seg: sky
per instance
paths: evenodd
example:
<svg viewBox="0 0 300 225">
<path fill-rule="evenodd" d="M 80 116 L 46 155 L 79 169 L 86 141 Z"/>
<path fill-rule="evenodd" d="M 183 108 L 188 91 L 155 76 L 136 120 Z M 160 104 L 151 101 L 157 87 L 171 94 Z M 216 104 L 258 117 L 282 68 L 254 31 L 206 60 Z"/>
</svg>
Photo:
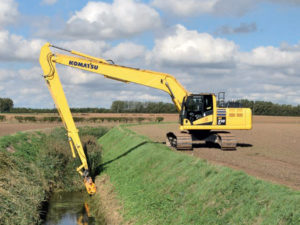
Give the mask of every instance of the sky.
<svg viewBox="0 0 300 225">
<path fill-rule="evenodd" d="M 171 74 L 191 93 L 211 93 L 226 92 L 226 100 L 243 99 L 269 101 L 276 103 L 296 105 L 300 104 L 300 0 L 132 0 L 94 1 L 72 0 L 0 0 L 0 97 L 13 99 L 15 107 L 53 108 L 53 101 L 42 76 L 43 72 L 38 62 L 41 46 L 47 42 L 55 45 L 85 53 L 93 56 L 112 60 L 117 64 L 152 70 Z M 105 78 L 100 75 L 86 72 L 76 69 L 57 65 L 58 72 L 71 107 L 109 107 L 114 100 L 154 101 L 171 102 L 171 98 L 164 92 L 135 84 L 127 84 Z"/>
</svg>

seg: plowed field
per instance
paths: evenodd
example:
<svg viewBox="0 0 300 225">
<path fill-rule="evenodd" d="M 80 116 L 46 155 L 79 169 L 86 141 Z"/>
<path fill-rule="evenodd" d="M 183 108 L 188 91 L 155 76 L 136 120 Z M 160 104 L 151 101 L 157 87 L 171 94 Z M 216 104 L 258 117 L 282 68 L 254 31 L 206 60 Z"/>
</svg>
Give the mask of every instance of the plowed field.
<svg viewBox="0 0 300 225">
<path fill-rule="evenodd" d="M 60 116 L 56 113 L 42 113 L 38 114 L 34 113 L 28 113 L 26 114 L 0 114 L 6 117 L 5 122 L 0 122 L 0 136 L 8 135 L 13 134 L 20 131 L 41 130 L 50 130 L 55 127 L 63 126 L 61 122 L 56 122 L 52 123 L 46 122 L 26 122 L 20 123 L 14 118 L 17 116 L 41 118 L 42 117 L 56 117 Z M 178 114 L 150 114 L 142 113 L 144 114 L 136 113 L 73 113 L 72 115 L 75 117 L 89 118 L 94 117 L 108 118 L 111 117 L 118 117 L 137 118 L 142 117 L 148 119 L 152 119 L 145 122 L 154 121 L 158 117 L 163 117 L 163 122 L 172 122 L 178 120 Z M 120 123 L 116 122 L 109 122 L 105 121 L 100 123 L 84 122 L 80 122 L 75 124 L 78 126 L 86 126 L 84 125 L 93 126 L 106 126 L 111 127 Z M 138 120 L 133 120 L 134 124 Z"/>
<path fill-rule="evenodd" d="M 253 129 L 249 131 L 235 131 L 231 132 L 237 137 L 238 143 L 237 151 L 222 151 L 218 148 L 201 145 L 196 146 L 193 151 L 181 151 L 185 154 L 189 154 L 209 161 L 213 163 L 228 166 L 235 169 L 242 170 L 251 175 L 263 179 L 288 186 L 294 189 L 300 190 L 300 117 L 281 117 L 259 116 L 254 116 Z M 165 142 L 165 133 L 168 131 L 175 131 L 179 128 L 177 124 L 155 124 L 151 125 L 139 125 L 130 128 L 138 133 L 148 136 L 154 141 Z"/>
<path fill-rule="evenodd" d="M 40 123 L 6 123 L 2 122 L 1 124 L 0 122 L 0 136 L 8 135 L 13 134 L 17 132 L 24 131 L 45 130 L 50 130 L 55 127 L 62 126 L 62 124 L 60 123 L 55 123 L 51 124 L 47 123 L 42 124 Z"/>
</svg>

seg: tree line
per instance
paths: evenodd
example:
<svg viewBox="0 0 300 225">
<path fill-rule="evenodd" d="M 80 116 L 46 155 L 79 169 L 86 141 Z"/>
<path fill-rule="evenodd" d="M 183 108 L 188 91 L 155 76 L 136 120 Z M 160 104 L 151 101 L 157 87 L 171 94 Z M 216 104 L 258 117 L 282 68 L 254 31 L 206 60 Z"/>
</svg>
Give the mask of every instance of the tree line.
<svg viewBox="0 0 300 225">
<path fill-rule="evenodd" d="M 284 104 L 276 104 L 271 102 L 263 101 L 252 101 L 244 99 L 238 101 L 243 107 L 247 108 L 251 108 L 254 115 L 263 115 L 282 116 L 300 116 L 300 105 L 295 106 Z"/>
<path fill-rule="evenodd" d="M 129 101 L 113 101 L 109 109 L 105 108 L 71 108 L 71 112 L 76 113 L 177 113 L 177 111 L 174 104 L 170 103 L 158 102 L 151 102 Z M 300 105 L 295 106 L 283 104 L 276 104 L 271 102 L 263 101 L 253 101 L 245 99 L 240 100 L 227 102 L 223 103 L 223 107 L 240 107 L 251 108 L 254 115 L 262 115 L 285 116 L 300 116 Z M 0 113 L 8 113 L 6 112 L 14 113 L 57 113 L 57 110 L 55 108 L 51 109 L 44 109 L 22 108 L 15 108 L 13 102 L 10 98 L 0 98 Z"/>
<path fill-rule="evenodd" d="M 114 101 L 111 106 L 110 111 L 116 113 L 176 113 L 177 111 L 175 105 L 170 103 L 158 102 L 149 102 L 129 101 Z"/>
</svg>

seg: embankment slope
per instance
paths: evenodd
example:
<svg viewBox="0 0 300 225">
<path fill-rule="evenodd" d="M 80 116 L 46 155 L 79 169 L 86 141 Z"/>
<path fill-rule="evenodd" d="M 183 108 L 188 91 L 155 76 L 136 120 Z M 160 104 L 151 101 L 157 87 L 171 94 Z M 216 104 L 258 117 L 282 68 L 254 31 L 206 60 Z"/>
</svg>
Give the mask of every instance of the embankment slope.
<svg viewBox="0 0 300 225">
<path fill-rule="evenodd" d="M 102 146 L 103 168 L 105 174 L 109 175 L 111 183 L 114 185 L 116 193 L 123 206 L 123 219 L 133 221 L 137 224 L 300 224 L 300 192 L 292 190 L 286 187 L 273 184 L 254 178 L 242 172 L 225 167 L 213 165 L 203 160 L 171 150 L 164 146 L 123 127 L 115 127 L 98 140 Z"/>
</svg>

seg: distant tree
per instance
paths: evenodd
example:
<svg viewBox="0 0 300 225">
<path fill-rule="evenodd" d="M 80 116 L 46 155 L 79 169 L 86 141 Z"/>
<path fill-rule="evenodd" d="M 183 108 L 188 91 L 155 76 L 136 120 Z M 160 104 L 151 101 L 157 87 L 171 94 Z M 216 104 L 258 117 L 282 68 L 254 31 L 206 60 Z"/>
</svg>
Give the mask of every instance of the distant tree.
<svg viewBox="0 0 300 225">
<path fill-rule="evenodd" d="M 120 113 L 124 112 L 125 106 L 125 102 L 123 101 L 114 101 L 111 106 L 111 111 L 115 113 Z"/>
<path fill-rule="evenodd" d="M 9 98 L 0 98 L 0 112 L 10 112 L 13 108 L 13 101 Z"/>
</svg>

